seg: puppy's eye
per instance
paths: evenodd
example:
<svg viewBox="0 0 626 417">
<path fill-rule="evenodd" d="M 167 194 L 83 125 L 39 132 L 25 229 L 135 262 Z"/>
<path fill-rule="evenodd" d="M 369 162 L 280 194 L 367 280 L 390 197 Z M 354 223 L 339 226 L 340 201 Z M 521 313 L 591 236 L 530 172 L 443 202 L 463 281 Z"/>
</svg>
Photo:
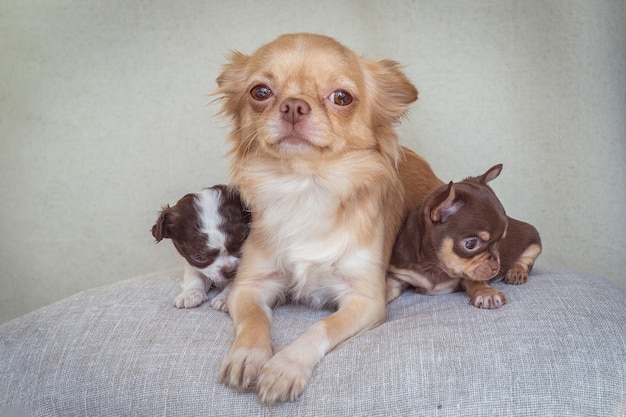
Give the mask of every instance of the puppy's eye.
<svg viewBox="0 0 626 417">
<path fill-rule="evenodd" d="M 253 98 L 258 101 L 263 101 L 271 97 L 273 94 L 271 90 L 268 86 L 264 85 L 256 85 L 258 86 L 254 86 L 251 90 L 250 93 Z"/>
<path fill-rule="evenodd" d="M 198 263 L 202 263 L 206 262 L 208 258 L 203 254 L 194 254 L 190 256 L 192 260 Z"/>
<path fill-rule="evenodd" d="M 468 238 L 463 240 L 462 244 L 465 249 L 471 251 L 476 250 L 480 245 L 479 239 L 475 237 L 471 237 L 473 238 Z"/>
<path fill-rule="evenodd" d="M 353 100 L 353 98 L 351 94 L 344 90 L 338 90 L 334 92 L 329 96 L 329 97 L 331 101 L 335 104 L 339 106 L 346 106 L 350 104 Z"/>
</svg>

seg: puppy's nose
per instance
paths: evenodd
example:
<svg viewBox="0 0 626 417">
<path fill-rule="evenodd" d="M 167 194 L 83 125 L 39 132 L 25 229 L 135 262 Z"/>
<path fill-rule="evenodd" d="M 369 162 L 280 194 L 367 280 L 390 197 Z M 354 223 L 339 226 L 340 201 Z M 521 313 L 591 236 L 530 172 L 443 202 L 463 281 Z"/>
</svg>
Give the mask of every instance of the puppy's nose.
<svg viewBox="0 0 626 417">
<path fill-rule="evenodd" d="M 282 114 L 283 119 L 291 123 L 296 123 L 303 119 L 306 115 L 310 113 L 311 109 L 309 105 L 304 100 L 298 99 L 294 99 L 290 98 L 283 101 L 280 106 L 280 110 Z"/>
</svg>

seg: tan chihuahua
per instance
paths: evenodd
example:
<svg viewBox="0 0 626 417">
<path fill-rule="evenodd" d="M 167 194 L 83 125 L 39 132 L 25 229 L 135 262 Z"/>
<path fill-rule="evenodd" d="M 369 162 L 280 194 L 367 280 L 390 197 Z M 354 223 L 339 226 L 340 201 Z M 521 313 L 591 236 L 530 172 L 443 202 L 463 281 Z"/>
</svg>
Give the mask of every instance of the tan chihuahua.
<svg viewBox="0 0 626 417">
<path fill-rule="evenodd" d="M 410 286 L 414 286 L 417 292 L 425 294 L 438 294 L 466 290 L 474 306 L 488 309 L 497 308 L 506 303 L 505 294 L 489 286 L 489 282 L 503 273 L 505 282 L 512 284 L 525 283 L 537 257 L 541 252 L 541 241 L 537 230 L 531 225 L 506 216 L 504 208 L 493 191 L 487 184 L 498 176 L 503 168 L 501 164 L 493 167 L 479 177 L 471 177 L 457 183 L 452 183 L 439 187 L 429 194 L 422 203 L 410 213 L 397 238 L 392 255 L 387 282 L 387 303 L 400 295 L 403 290 Z"/>
<path fill-rule="evenodd" d="M 400 145 L 394 127 L 417 98 L 417 91 L 396 62 L 371 60 L 358 55 L 332 38 L 313 34 L 293 34 L 282 36 L 248 56 L 234 51 L 218 80 L 222 111 L 231 121 L 231 179 L 252 213 L 252 226 L 227 303 L 235 328 L 235 339 L 221 366 L 219 380 L 237 390 L 255 389 L 261 401 L 271 403 L 296 400 L 304 390 L 314 368 L 326 353 L 342 342 L 384 321 L 385 317 L 385 277 L 395 238 L 404 218 L 430 191 L 442 184 L 422 158 Z M 272 308 L 285 299 L 335 310 L 332 314 L 311 326 L 290 344 L 275 352 L 271 337 Z"/>
</svg>

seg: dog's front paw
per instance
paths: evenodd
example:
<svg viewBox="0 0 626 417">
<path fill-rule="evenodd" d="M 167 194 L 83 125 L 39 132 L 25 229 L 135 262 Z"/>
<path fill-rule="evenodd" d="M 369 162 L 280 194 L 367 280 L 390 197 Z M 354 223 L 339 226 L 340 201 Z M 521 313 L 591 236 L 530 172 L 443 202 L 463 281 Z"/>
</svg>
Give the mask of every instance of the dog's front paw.
<svg viewBox="0 0 626 417">
<path fill-rule="evenodd" d="M 172 304 L 178 308 L 192 308 L 196 307 L 209 298 L 206 293 L 199 289 L 193 288 L 191 289 L 187 289 L 182 291 L 179 295 L 175 297 Z"/>
<path fill-rule="evenodd" d="M 210 306 L 215 309 L 223 312 L 228 313 L 227 302 L 227 295 L 222 294 L 224 293 L 218 293 L 210 302 Z"/>
<path fill-rule="evenodd" d="M 210 306 L 215 309 L 223 312 L 228 313 L 227 303 L 227 299 L 230 291 L 231 285 L 229 284 L 222 290 L 216 295 L 213 298 L 210 302 Z"/>
<path fill-rule="evenodd" d="M 260 349 L 239 347 L 231 349 L 223 361 L 219 373 L 219 382 L 236 390 L 241 391 L 246 391 L 254 387 L 257 381 L 261 369 L 271 356 L 271 352 L 266 352 Z"/>
<path fill-rule="evenodd" d="M 493 309 L 498 308 L 507 303 L 505 295 L 501 292 L 493 288 L 489 287 L 489 288 L 482 289 L 476 293 L 469 303 L 479 308 L 486 309 Z"/>
<path fill-rule="evenodd" d="M 525 283 L 528 281 L 528 269 L 524 266 L 518 264 L 514 264 L 507 272 L 504 281 L 509 284 L 513 284 L 517 285 Z"/>
<path fill-rule="evenodd" d="M 310 378 L 313 368 L 300 361 L 297 357 L 291 357 L 287 348 L 277 354 L 266 363 L 261 372 L 257 386 L 259 401 L 270 404 L 296 400 L 304 390 Z"/>
</svg>

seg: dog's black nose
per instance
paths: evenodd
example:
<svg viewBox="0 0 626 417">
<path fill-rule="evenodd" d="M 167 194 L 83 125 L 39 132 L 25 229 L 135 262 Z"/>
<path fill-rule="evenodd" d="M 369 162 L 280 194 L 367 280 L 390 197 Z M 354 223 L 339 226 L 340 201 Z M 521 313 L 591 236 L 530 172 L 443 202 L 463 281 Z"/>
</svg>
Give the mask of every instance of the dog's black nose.
<svg viewBox="0 0 626 417">
<path fill-rule="evenodd" d="M 280 106 L 280 110 L 283 115 L 283 119 L 291 123 L 296 123 L 303 119 L 306 115 L 310 113 L 311 109 L 308 103 L 303 100 L 299 99 L 294 99 L 290 98 L 283 101 Z"/>
</svg>

